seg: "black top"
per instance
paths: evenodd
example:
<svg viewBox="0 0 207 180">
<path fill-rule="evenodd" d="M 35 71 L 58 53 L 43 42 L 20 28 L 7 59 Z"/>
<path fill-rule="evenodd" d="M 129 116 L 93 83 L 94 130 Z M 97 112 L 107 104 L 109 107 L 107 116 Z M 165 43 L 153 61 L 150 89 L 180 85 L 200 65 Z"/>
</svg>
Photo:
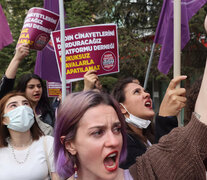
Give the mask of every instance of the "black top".
<svg viewBox="0 0 207 180">
<path fill-rule="evenodd" d="M 4 75 L 1 80 L 0 83 L 0 99 L 4 96 L 9 92 L 13 90 L 14 85 L 15 81 L 15 79 L 10 79 L 8 78 Z"/>
</svg>

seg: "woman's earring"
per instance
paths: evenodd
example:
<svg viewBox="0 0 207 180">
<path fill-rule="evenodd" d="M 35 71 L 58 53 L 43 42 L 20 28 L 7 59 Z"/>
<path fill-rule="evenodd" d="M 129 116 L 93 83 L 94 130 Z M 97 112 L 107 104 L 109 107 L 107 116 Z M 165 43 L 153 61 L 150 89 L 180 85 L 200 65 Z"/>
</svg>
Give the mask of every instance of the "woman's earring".
<svg viewBox="0 0 207 180">
<path fill-rule="evenodd" d="M 78 177 L 77 170 L 77 166 L 75 162 L 74 167 L 75 172 L 74 175 L 74 179 L 76 180 Z"/>
</svg>

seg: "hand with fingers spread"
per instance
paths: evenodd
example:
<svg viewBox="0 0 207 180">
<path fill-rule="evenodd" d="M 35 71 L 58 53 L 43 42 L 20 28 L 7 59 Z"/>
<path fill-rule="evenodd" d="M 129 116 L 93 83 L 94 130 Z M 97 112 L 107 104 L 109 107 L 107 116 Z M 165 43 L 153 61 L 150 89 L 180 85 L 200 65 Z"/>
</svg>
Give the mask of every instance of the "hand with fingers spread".
<svg viewBox="0 0 207 180">
<path fill-rule="evenodd" d="M 98 76 L 96 75 L 96 71 L 94 70 L 89 70 L 89 71 L 85 73 L 84 78 L 84 91 L 90 90 L 94 89 L 95 85 L 98 80 Z"/>
<path fill-rule="evenodd" d="M 176 87 L 181 81 L 186 79 L 188 77 L 186 76 L 178 76 L 171 80 L 171 81 L 167 89 L 159 110 L 159 115 L 164 117 L 167 116 L 177 116 L 180 111 L 185 105 L 187 99 L 185 96 L 186 92 L 185 88 L 176 88 Z"/>
</svg>

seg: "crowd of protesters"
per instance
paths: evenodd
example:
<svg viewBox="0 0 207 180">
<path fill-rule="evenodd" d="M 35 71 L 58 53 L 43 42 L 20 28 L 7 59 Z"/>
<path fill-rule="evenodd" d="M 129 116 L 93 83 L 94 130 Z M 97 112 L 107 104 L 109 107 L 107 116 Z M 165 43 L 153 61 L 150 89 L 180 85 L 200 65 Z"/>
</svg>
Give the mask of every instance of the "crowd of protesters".
<svg viewBox="0 0 207 180">
<path fill-rule="evenodd" d="M 138 79 L 129 77 L 118 81 L 114 87 L 111 94 L 105 92 L 94 69 L 84 74 L 84 89 L 80 92 L 72 93 L 62 102 L 53 108 L 49 101 L 43 80 L 37 74 L 23 74 L 15 87 L 15 79 L 19 65 L 29 53 L 29 45 L 22 43 L 17 49 L 0 82 L 0 179 L 8 180 L 17 179 L 45 179 L 108 180 L 152 180 L 157 179 L 162 180 L 166 179 L 173 180 L 197 179 L 202 180 L 206 179 L 207 139 L 207 96 L 206 92 L 207 86 L 207 64 L 203 76 L 200 80 L 196 93 L 192 95 L 194 99 L 192 103 L 187 101 L 185 88 L 175 88 L 180 82 L 185 80 L 187 76 L 174 77 L 170 82 L 160 107 L 159 112 L 155 115 L 150 94 L 142 87 Z M 190 105 L 188 119 L 185 127 L 178 127 L 177 116 L 186 103 Z"/>
</svg>

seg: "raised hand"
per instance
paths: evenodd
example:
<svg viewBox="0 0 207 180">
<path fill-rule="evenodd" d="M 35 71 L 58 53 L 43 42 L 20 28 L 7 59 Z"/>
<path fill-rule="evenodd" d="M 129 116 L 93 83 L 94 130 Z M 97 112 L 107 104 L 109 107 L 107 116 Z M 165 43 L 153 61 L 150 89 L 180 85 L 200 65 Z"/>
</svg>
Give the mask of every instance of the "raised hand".
<svg viewBox="0 0 207 180">
<path fill-rule="evenodd" d="M 5 73 L 6 77 L 10 79 L 11 79 L 15 78 L 18 67 L 21 61 L 28 55 L 29 55 L 29 45 L 27 44 L 21 44 L 16 50 L 15 54 L 8 67 Z"/>
<path fill-rule="evenodd" d="M 162 102 L 160 106 L 159 113 L 160 116 L 177 116 L 180 111 L 185 105 L 187 99 L 185 96 L 186 92 L 185 88 L 176 88 L 176 87 L 181 81 L 186 79 L 188 77 L 186 76 L 178 76 L 171 80 L 171 81 L 167 89 L 164 97 Z"/>
<path fill-rule="evenodd" d="M 24 59 L 28 54 L 29 56 L 29 44 L 22 44 L 19 46 L 18 47 L 16 50 L 14 58 L 20 61 Z"/>
<path fill-rule="evenodd" d="M 96 81 L 98 81 L 98 76 L 96 75 L 96 71 L 94 70 L 89 70 L 89 71 L 85 73 L 84 78 L 84 91 L 90 90 L 94 89 Z"/>
</svg>

